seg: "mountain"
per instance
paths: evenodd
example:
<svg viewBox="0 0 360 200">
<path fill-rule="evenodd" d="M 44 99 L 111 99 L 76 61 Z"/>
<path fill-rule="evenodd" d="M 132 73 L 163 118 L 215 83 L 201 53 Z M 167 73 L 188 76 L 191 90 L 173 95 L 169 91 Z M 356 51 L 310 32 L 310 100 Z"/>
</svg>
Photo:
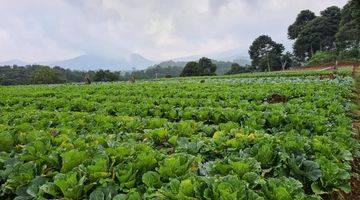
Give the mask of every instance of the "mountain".
<svg viewBox="0 0 360 200">
<path fill-rule="evenodd" d="M 40 63 L 45 64 L 51 66 L 58 66 L 75 70 L 89 70 L 106 69 L 120 71 L 127 71 L 133 68 L 138 69 L 143 69 L 149 66 L 154 64 L 154 62 L 145 58 L 138 54 L 130 54 L 129 56 L 125 57 L 112 58 L 104 56 L 87 54 L 73 58 L 54 62 Z"/>
<path fill-rule="evenodd" d="M 244 61 L 248 61 L 250 64 L 250 59 L 248 55 L 248 52 L 244 52 L 242 49 L 236 48 L 238 49 L 234 49 L 222 52 L 212 54 L 208 55 L 214 59 L 222 61 L 228 61 L 233 62 L 237 60 L 241 60 L 242 62 Z M 239 63 L 238 63 L 239 65 L 241 64 Z M 244 56 L 245 55 L 247 56 Z"/>
<path fill-rule="evenodd" d="M 176 58 L 172 60 L 175 61 L 196 61 L 200 59 L 201 57 L 205 57 L 209 58 L 213 60 L 228 62 L 232 62 L 237 63 L 242 66 L 250 65 L 251 64 L 250 59 L 248 56 L 244 56 L 242 55 L 247 55 L 247 52 L 245 52 L 241 49 L 239 48 L 238 48 L 230 50 L 216 53 L 200 55 L 195 55 L 184 57 Z"/>
<path fill-rule="evenodd" d="M 68 68 L 74 70 L 89 70 L 106 69 L 116 71 L 122 71 L 141 70 L 145 69 L 150 66 L 152 66 L 156 63 L 138 54 L 133 53 L 126 56 L 120 57 L 111 57 L 91 54 L 87 54 L 72 58 L 68 59 L 51 62 L 35 62 L 38 64 L 52 66 L 59 66 L 64 68 Z M 164 67 L 173 66 L 184 67 L 188 61 L 198 61 L 202 57 L 207 57 L 213 60 L 218 66 L 217 74 L 222 74 L 229 69 L 232 63 L 237 63 L 242 66 L 250 65 L 249 57 L 241 56 L 246 54 L 240 50 L 242 49 L 234 49 L 227 51 L 204 55 L 195 55 L 186 57 L 178 58 L 171 60 L 158 63 L 158 65 Z M 15 65 L 22 66 L 31 64 L 17 59 L 13 60 L 6 61 L 4 62 L 0 62 L 0 66 L 3 65 Z M 219 69 L 225 67 L 225 68 L 221 70 Z"/>
<path fill-rule="evenodd" d="M 224 74 L 230 70 L 233 63 L 237 63 L 241 66 L 247 66 L 251 65 L 250 58 L 246 56 L 241 56 L 245 54 L 241 48 L 234 49 L 227 51 L 203 55 L 192 55 L 192 56 L 176 58 L 168 61 L 164 61 L 160 63 L 156 64 L 162 67 L 169 67 L 167 66 L 175 67 L 173 66 L 184 67 L 188 61 L 197 61 L 202 57 L 206 57 L 212 59 L 212 62 L 217 65 L 217 69 L 216 72 L 219 76 L 220 75 Z"/>
<path fill-rule="evenodd" d="M 235 59 L 231 62 L 237 63 L 241 66 L 251 66 L 251 61 L 250 60 L 245 58 L 240 58 L 240 57 Z"/>
<path fill-rule="evenodd" d="M 212 61 L 217 67 L 216 74 L 218 75 L 222 75 L 229 71 L 231 69 L 231 65 L 237 62 L 224 61 L 216 60 L 212 59 Z M 161 68 L 178 67 L 184 68 L 187 63 L 187 61 L 178 61 L 168 60 L 170 61 L 165 61 L 150 67 L 146 69 L 150 69 L 155 67 L 156 66 L 160 66 Z M 241 66 L 246 66 L 246 64 L 244 64 Z M 238 64 L 241 65 L 241 64 L 239 62 Z"/>
<path fill-rule="evenodd" d="M 161 67 L 169 67 L 169 66 L 171 67 L 176 66 L 181 67 L 185 67 L 185 66 L 187 63 L 187 61 L 176 61 L 170 60 L 168 61 L 164 61 L 158 64 L 157 65 Z"/>
<path fill-rule="evenodd" d="M 7 65 L 11 66 L 15 65 L 20 66 L 24 66 L 28 64 L 28 63 L 18 59 L 13 59 L 11 60 L 0 62 L 0 66 L 4 66 Z"/>
<path fill-rule="evenodd" d="M 155 62 L 144 57 L 142 55 L 133 53 L 134 54 L 130 54 L 130 64 L 134 65 L 136 69 L 138 67 L 144 69 L 149 66 L 155 64 Z"/>
</svg>

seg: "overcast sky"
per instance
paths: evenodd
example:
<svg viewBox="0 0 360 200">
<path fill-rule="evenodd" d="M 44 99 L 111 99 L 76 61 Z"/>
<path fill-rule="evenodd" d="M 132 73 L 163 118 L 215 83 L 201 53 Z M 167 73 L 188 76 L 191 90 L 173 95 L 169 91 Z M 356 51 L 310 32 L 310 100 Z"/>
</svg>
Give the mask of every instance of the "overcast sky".
<svg viewBox="0 0 360 200">
<path fill-rule="evenodd" d="M 121 56 L 132 52 L 140 54 L 152 60 L 161 60 L 198 54 L 207 54 L 239 48 L 246 52 L 252 41 L 260 34 L 266 34 L 272 37 L 275 41 L 283 43 L 287 48 L 291 48 L 291 41 L 287 40 L 287 27 L 294 21 L 297 14 L 304 9 L 310 9 L 317 14 L 322 10 L 331 5 L 343 6 L 348 0 L 0 0 L 0 61 L 16 58 L 32 62 L 36 61 L 57 60 L 69 58 L 84 54 L 100 54 L 110 56 Z"/>
</svg>

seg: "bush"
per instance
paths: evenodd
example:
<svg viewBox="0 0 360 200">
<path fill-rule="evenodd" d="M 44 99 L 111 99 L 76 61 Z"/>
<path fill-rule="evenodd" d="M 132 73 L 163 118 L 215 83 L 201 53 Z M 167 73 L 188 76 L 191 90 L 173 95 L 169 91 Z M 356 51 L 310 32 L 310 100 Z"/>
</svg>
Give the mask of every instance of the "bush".
<svg viewBox="0 0 360 200">
<path fill-rule="evenodd" d="M 255 68 L 248 66 L 240 66 L 239 64 L 235 63 L 233 65 L 232 63 L 231 69 L 225 74 L 227 75 L 232 74 L 247 73 L 255 71 Z"/>
<path fill-rule="evenodd" d="M 179 75 L 183 77 L 188 76 L 208 76 L 217 75 L 215 74 L 216 68 L 217 68 L 215 64 L 212 63 L 211 59 L 210 59 L 203 57 L 197 62 L 192 61 L 187 63 L 182 72 L 182 73 Z"/>
<path fill-rule="evenodd" d="M 307 61 L 307 65 L 313 65 L 321 63 L 326 63 L 335 61 L 337 59 L 337 55 L 335 51 L 317 51 L 312 57 L 311 59 Z"/>
<path fill-rule="evenodd" d="M 313 65 L 317 64 L 333 62 L 337 60 L 360 60 L 360 49 L 358 48 L 353 48 L 353 49 L 338 51 L 333 51 L 335 50 L 329 51 L 317 51 L 311 59 L 307 61 L 307 65 Z"/>
<path fill-rule="evenodd" d="M 339 53 L 338 59 L 343 60 L 360 60 L 360 49 L 358 48 L 353 48 L 353 49 L 342 51 Z"/>
</svg>

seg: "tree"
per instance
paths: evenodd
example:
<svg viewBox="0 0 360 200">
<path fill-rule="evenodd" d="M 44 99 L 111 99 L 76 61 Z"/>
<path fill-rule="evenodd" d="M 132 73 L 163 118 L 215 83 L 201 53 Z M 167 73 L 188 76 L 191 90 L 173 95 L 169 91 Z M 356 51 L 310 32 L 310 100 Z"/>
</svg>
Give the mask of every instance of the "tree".
<svg viewBox="0 0 360 200">
<path fill-rule="evenodd" d="M 307 61 L 307 65 L 313 65 L 323 63 L 327 63 L 332 62 L 336 60 L 337 56 L 335 51 L 317 51 L 312 57 L 312 58 Z"/>
<path fill-rule="evenodd" d="M 190 62 L 188 62 L 185 66 L 180 76 L 194 76 L 198 75 L 198 66 L 196 62 L 192 61 Z"/>
<path fill-rule="evenodd" d="M 211 59 L 209 59 L 204 57 L 200 59 L 198 63 L 192 61 L 187 63 L 184 68 L 180 76 L 208 76 L 215 75 L 216 68 L 217 68 L 215 64 L 212 63 Z"/>
<path fill-rule="evenodd" d="M 37 84 L 52 84 L 63 83 L 64 81 L 60 79 L 60 74 L 53 70 L 49 67 L 43 67 L 42 65 L 42 67 L 35 71 L 31 76 L 32 83 Z"/>
<path fill-rule="evenodd" d="M 336 42 L 339 48 L 342 49 L 360 48 L 360 1 L 358 0 L 350 0 L 343 8 L 341 12 L 341 19 L 338 32 L 336 35 Z"/>
<path fill-rule="evenodd" d="M 281 64 L 282 70 L 288 69 L 289 68 L 293 66 L 293 55 L 289 52 L 287 52 L 281 56 Z"/>
<path fill-rule="evenodd" d="M 252 71 L 251 67 L 247 66 L 241 66 L 237 63 L 234 63 L 231 65 L 231 69 L 225 74 L 234 74 L 245 73 L 250 72 Z"/>
<path fill-rule="evenodd" d="M 135 76 L 139 79 L 153 79 L 157 77 L 160 78 L 166 77 L 164 76 L 169 75 L 172 77 L 176 77 L 180 76 L 181 72 L 183 71 L 183 67 L 177 66 L 168 66 L 156 65 L 147 68 L 143 70 L 140 70 L 134 71 L 130 74 L 125 73 L 125 75 L 123 76 L 128 77 Z"/>
<path fill-rule="evenodd" d="M 317 18 L 306 24 L 302 31 L 300 33 L 293 46 L 294 53 L 300 60 L 304 61 L 312 57 L 316 51 L 320 50 L 321 48 L 321 37 L 322 29 L 323 31 L 325 25 L 324 18 Z"/>
<path fill-rule="evenodd" d="M 324 19 L 324 25 L 323 23 L 324 29 L 322 30 L 321 37 L 321 50 L 330 50 L 335 48 L 335 39 L 336 34 L 339 30 L 339 26 L 341 18 L 341 9 L 336 6 L 332 6 L 327 8 L 323 11 L 321 11 L 321 17 L 319 17 Z"/>
<path fill-rule="evenodd" d="M 204 57 L 200 59 L 198 63 L 198 75 L 202 76 L 215 75 L 216 68 L 217 68 L 215 64 L 212 63 L 211 59 Z"/>
<path fill-rule="evenodd" d="M 297 16 L 297 17 L 294 23 L 288 27 L 288 35 L 289 39 L 296 39 L 303 28 L 309 21 L 311 21 L 316 18 L 315 14 L 312 11 L 308 10 L 302 10 Z"/>
<path fill-rule="evenodd" d="M 232 63 L 231 69 L 225 74 L 237 74 L 242 72 L 242 69 L 240 65 L 236 63 L 234 63 L 233 65 Z"/>
<path fill-rule="evenodd" d="M 284 46 L 273 41 L 270 37 L 265 35 L 262 35 L 257 38 L 254 41 L 250 47 L 249 52 L 250 57 L 252 60 L 252 65 L 256 67 L 261 71 L 262 71 L 269 70 L 267 71 L 275 70 L 279 70 L 281 67 L 281 55 L 284 50 Z"/>
<path fill-rule="evenodd" d="M 15 66 L 0 66 L 0 85 L 21 85 L 30 84 L 53 84 L 71 82 L 83 82 L 86 74 L 89 74 L 90 77 L 97 77 L 97 81 L 108 81 L 123 80 L 127 80 L 129 73 L 122 76 L 120 72 L 112 72 L 108 70 L 92 71 L 78 71 L 74 70 L 66 69 L 56 66 L 52 68 L 48 66 L 39 65 L 35 65 L 19 66 L 13 65 Z"/>
<path fill-rule="evenodd" d="M 340 8 L 336 7 L 337 6 L 328 7 L 328 8 L 321 12 L 321 16 L 316 17 L 302 26 L 301 30 L 298 34 L 295 42 L 293 47 L 294 49 L 294 53 L 300 60 L 304 61 L 312 57 L 316 51 L 323 50 L 330 50 L 335 48 L 335 36 L 338 31 L 340 20 L 341 13 Z"/>
<path fill-rule="evenodd" d="M 112 72 L 109 70 L 98 70 L 100 71 L 96 71 L 94 75 L 93 80 L 96 82 L 103 82 L 116 81 L 120 80 L 119 74 L 116 72 Z"/>
</svg>

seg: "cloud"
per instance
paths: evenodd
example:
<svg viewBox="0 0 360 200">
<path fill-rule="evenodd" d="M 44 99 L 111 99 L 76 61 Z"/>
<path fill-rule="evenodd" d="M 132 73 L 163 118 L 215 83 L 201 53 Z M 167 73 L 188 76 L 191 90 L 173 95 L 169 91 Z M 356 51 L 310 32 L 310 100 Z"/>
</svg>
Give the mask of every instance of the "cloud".
<svg viewBox="0 0 360 200">
<path fill-rule="evenodd" d="M 159 0 L 55 0 L 48 1 L 40 0 L 0 0 L 0 60 L 18 58 L 30 61 L 55 60 L 67 58 L 83 54 L 102 54 L 110 57 L 123 56 L 133 52 L 139 53 L 154 60 L 161 60 L 197 54 L 205 54 L 239 48 L 246 52 L 253 39 L 262 34 L 268 34 L 275 40 L 284 44 L 290 50 L 292 42 L 288 40 L 286 34 L 288 25 L 292 23 L 299 12 L 303 9 L 310 9 L 317 13 L 331 5 L 343 6 L 347 0 L 305 0 L 301 1 L 293 0 L 268 0 L 264 1 L 256 0 L 181 0 L 177 1 Z"/>
</svg>

